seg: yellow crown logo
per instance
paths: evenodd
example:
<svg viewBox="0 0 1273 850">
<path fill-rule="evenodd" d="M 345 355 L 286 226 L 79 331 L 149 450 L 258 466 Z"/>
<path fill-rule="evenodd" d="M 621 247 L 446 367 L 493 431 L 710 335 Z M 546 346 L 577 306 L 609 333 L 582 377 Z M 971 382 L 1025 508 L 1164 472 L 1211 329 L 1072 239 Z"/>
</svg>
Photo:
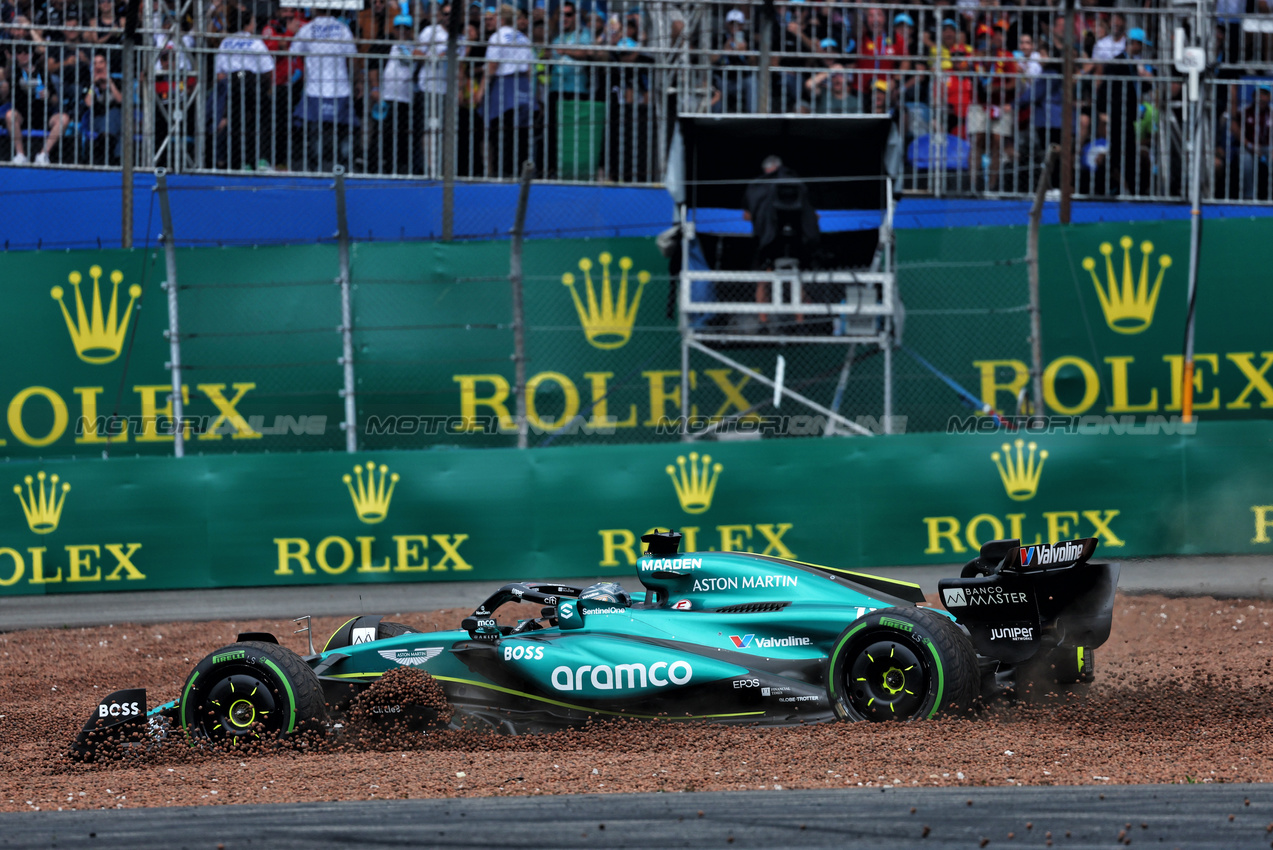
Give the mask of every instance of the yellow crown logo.
<svg viewBox="0 0 1273 850">
<path fill-rule="evenodd" d="M 130 299 L 121 319 L 118 314 L 119 300 L 119 288 L 124 276 L 122 271 L 116 270 L 111 273 L 112 289 L 109 307 L 104 318 L 100 287 L 101 267 L 94 264 L 89 271 L 93 279 L 93 286 L 91 310 L 87 311 L 80 287 L 82 276 L 78 271 L 70 272 L 68 279 L 75 289 L 76 319 L 73 320 L 63 299 L 64 291 L 61 286 L 52 286 L 51 296 L 58 301 L 77 354 L 84 362 L 95 364 L 109 363 L 118 357 L 122 349 L 132 309 L 142 290 L 139 285 L 133 284 L 128 289 Z"/>
<path fill-rule="evenodd" d="M 387 515 L 395 486 L 400 477 L 396 472 L 389 476 L 387 466 L 382 464 L 378 468 L 379 475 L 377 479 L 377 466 L 373 463 L 367 463 L 365 479 L 362 465 L 354 465 L 353 476 L 345 474 L 342 478 L 348 489 L 359 520 L 367 524 L 375 524 L 381 522 Z M 386 479 L 389 485 L 386 490 Z"/>
<path fill-rule="evenodd" d="M 1028 459 L 1023 458 L 1023 448 L 1026 444 L 1022 438 L 1015 441 L 1015 460 L 1012 454 L 1012 447 L 1005 443 L 1002 447 L 1002 460 L 999 452 L 994 452 L 990 455 L 997 467 L 1009 498 L 1018 501 L 1028 500 L 1036 494 L 1044 462 L 1048 456 L 1047 450 L 1038 453 L 1038 461 L 1036 466 L 1036 456 L 1037 444 L 1031 441 L 1028 446 Z"/>
<path fill-rule="evenodd" d="M 20 500 L 30 530 L 38 534 L 47 534 L 56 530 L 70 485 L 64 482 L 58 487 L 59 477 L 56 473 L 50 477 L 46 491 L 46 472 L 40 471 L 37 476 L 38 482 L 29 475 L 23 477 L 26 488 L 25 496 L 21 485 L 14 485 L 13 490 Z"/>
<path fill-rule="evenodd" d="M 720 473 L 724 467 L 720 463 L 712 464 L 710 455 L 703 455 L 700 466 L 698 452 L 690 452 L 689 457 L 689 470 L 686 469 L 686 456 L 678 456 L 676 466 L 669 464 L 666 468 L 666 472 L 672 479 L 680 505 L 685 512 L 693 514 L 702 513 L 709 509 Z"/>
<path fill-rule="evenodd" d="M 637 289 L 629 305 L 628 300 L 629 274 L 634 262 L 628 256 L 619 259 L 621 273 L 617 296 L 612 296 L 611 266 L 612 256 L 609 252 L 603 252 L 598 256 L 602 267 L 602 284 L 600 301 L 597 296 L 591 274 L 593 265 L 590 258 L 581 258 L 578 265 L 584 274 L 586 289 L 586 307 L 575 286 L 576 278 L 571 272 L 563 274 L 562 281 L 570 290 L 573 301 L 588 342 L 598 349 L 615 349 L 623 346 L 630 338 L 638 310 L 642 292 L 651 277 L 647 271 L 637 272 Z"/>
<path fill-rule="evenodd" d="M 1099 250 L 1104 255 L 1108 286 L 1103 285 L 1095 271 L 1096 261 L 1090 257 L 1083 258 L 1082 266 L 1091 276 L 1107 323 L 1111 330 L 1123 334 L 1135 334 L 1146 330 L 1151 324 L 1165 273 L 1172 263 L 1171 257 L 1164 254 L 1158 257 L 1159 269 L 1151 290 L 1149 286 L 1150 256 L 1153 252 L 1153 244 L 1147 240 L 1140 244 L 1142 255 L 1138 280 L 1134 275 L 1130 250 L 1134 241 L 1129 235 L 1120 239 L 1123 255 L 1121 286 L 1116 276 L 1112 259 L 1113 247 L 1109 242 L 1102 243 Z"/>
</svg>

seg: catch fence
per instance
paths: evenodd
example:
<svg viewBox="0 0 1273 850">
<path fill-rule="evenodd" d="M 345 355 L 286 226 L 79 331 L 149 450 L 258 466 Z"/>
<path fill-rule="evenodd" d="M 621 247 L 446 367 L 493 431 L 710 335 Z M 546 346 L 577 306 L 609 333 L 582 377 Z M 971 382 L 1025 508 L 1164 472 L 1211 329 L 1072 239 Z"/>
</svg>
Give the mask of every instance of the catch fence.
<svg viewBox="0 0 1273 850">
<path fill-rule="evenodd" d="M 588 239 L 532 239 L 521 244 L 523 348 L 518 349 L 510 241 L 355 242 L 339 215 L 357 183 L 340 176 L 303 196 L 337 209 L 331 242 L 293 246 L 175 247 L 192 222 L 165 209 L 192 209 L 191 203 L 171 204 L 162 195 L 210 191 L 156 184 L 164 236 L 146 249 L 4 254 L 9 278 L 31 282 L 13 295 L 13 313 L 26 317 L 9 341 L 20 363 L 6 380 L 11 399 L 4 452 L 17 456 L 183 454 L 517 446 L 520 408 L 524 408 L 529 448 L 682 441 L 682 374 L 687 375 L 691 438 L 709 440 L 791 438 L 885 433 L 882 351 L 835 341 L 846 327 L 813 314 L 773 317 L 769 330 L 785 339 L 727 343 L 697 338 L 725 359 L 695 349 L 683 365 L 674 269 L 654 238 L 623 236 Z M 939 430 L 976 411 L 980 358 L 1030 362 L 1024 229 L 982 229 L 956 246 L 921 237 L 897 270 L 905 321 L 896 325 L 892 433 Z M 781 357 L 788 396 L 780 399 L 748 370 L 772 378 Z M 829 420 L 827 408 L 853 424 L 847 428 Z M 829 342 L 801 341 L 802 333 L 831 337 Z"/>
<path fill-rule="evenodd" d="M 252 20 L 232 8 L 190 0 L 142 19 L 132 67 L 126 70 L 119 22 L 104 18 L 35 28 L 11 24 L 1 56 L 11 105 L 0 139 L 0 158 L 117 169 L 131 143 L 137 168 L 181 173 L 278 172 L 326 176 L 338 164 L 351 176 L 436 180 L 515 180 L 524 161 L 535 162 L 538 180 L 649 186 L 662 181 L 677 113 L 892 114 L 903 138 L 900 188 L 913 194 L 1029 197 L 1032 175 L 1061 134 L 1064 19 L 1056 7 L 865 6 L 837 3 L 778 3 L 768 22 L 759 3 L 634 0 L 619 9 L 562 3 L 531 11 L 471 8 L 459 27 L 454 99 L 447 97 L 446 6 L 401 7 L 411 24 L 395 28 L 389 2 L 344 19 L 324 16 L 304 24 L 298 9 L 282 8 Z M 1075 196 L 1178 200 L 1188 197 L 1187 160 L 1191 129 L 1187 77 L 1173 68 L 1173 37 L 1179 26 L 1201 45 L 1214 72 L 1203 76 L 1200 117 L 1204 200 L 1242 203 L 1273 198 L 1268 135 L 1273 57 L 1273 14 L 1224 12 L 1201 17 L 1176 5 L 1166 8 L 1081 10 L 1075 21 L 1075 137 L 1070 165 Z M 122 138 L 128 109 L 135 120 L 132 140 Z"/>
</svg>

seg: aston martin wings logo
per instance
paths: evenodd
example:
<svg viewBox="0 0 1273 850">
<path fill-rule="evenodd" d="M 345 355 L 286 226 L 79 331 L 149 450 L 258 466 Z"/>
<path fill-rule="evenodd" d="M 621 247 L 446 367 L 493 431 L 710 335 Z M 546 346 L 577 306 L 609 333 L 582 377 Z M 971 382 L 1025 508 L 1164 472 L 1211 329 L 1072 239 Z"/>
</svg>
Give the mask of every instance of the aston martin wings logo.
<svg viewBox="0 0 1273 850">
<path fill-rule="evenodd" d="M 442 653 L 444 647 L 421 647 L 409 649 L 386 649 L 378 651 L 379 655 L 387 660 L 400 665 L 409 666 L 419 666 Z"/>
</svg>

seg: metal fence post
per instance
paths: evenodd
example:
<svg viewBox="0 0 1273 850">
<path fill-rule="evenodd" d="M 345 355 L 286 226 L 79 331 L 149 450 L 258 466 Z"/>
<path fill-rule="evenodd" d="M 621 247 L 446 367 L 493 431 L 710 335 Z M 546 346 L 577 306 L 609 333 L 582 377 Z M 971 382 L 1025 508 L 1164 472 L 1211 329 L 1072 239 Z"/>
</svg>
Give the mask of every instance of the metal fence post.
<svg viewBox="0 0 1273 850">
<path fill-rule="evenodd" d="M 688 313 L 681 307 L 677 308 L 677 321 L 680 338 L 680 424 L 678 429 L 680 433 L 680 442 L 690 442 L 689 423 L 690 406 L 689 385 L 690 359 L 689 349 L 691 336 Z M 688 206 L 683 201 L 676 206 L 676 218 L 681 228 L 681 232 L 677 249 L 680 253 L 680 276 L 670 284 L 677 288 L 677 304 L 683 304 L 685 291 L 692 285 L 685 273 L 689 267 L 690 243 L 696 234 L 695 223 L 688 220 Z"/>
<path fill-rule="evenodd" d="M 1059 219 L 1061 224 L 1069 224 L 1071 220 L 1071 205 L 1074 188 L 1074 155 L 1075 133 L 1074 96 L 1075 72 L 1075 0 L 1064 0 L 1064 36 L 1062 40 L 1063 58 L 1063 89 L 1062 96 L 1060 193 Z"/>
<path fill-rule="evenodd" d="M 528 438 L 525 369 L 525 340 L 522 255 L 524 228 L 529 192 L 534 170 L 534 164 L 528 161 L 523 165 L 510 250 L 510 281 L 512 293 L 512 320 L 514 341 L 515 397 L 516 409 L 517 445 L 520 450 L 528 447 Z"/>
<path fill-rule="evenodd" d="M 680 442 L 690 442 L 690 389 L 689 385 L 690 371 L 690 334 L 686 315 L 683 310 L 678 310 L 678 322 L 681 326 L 680 376 L 681 377 L 679 398 L 680 406 Z M 682 285 L 689 285 L 688 282 L 682 281 Z"/>
<path fill-rule="evenodd" d="M 121 155 L 122 184 L 121 189 L 121 248 L 132 248 L 134 208 L 135 125 L 134 94 L 136 75 L 136 56 L 135 47 L 138 18 L 139 0 L 129 0 L 127 7 L 121 59 L 122 63 L 123 110 L 121 116 L 121 136 L 123 140 Z"/>
<path fill-rule="evenodd" d="M 930 189 L 935 197 L 940 198 L 946 193 L 946 144 L 948 132 L 944 117 L 947 97 L 947 80 L 941 61 L 936 61 L 933 69 L 934 79 L 931 99 L 934 105 L 931 116 L 930 141 Z M 931 143 L 935 138 L 937 148 L 933 157 Z"/>
<path fill-rule="evenodd" d="M 893 410 L 894 406 L 893 367 L 893 347 L 894 324 L 891 317 L 886 317 L 882 324 L 883 381 L 882 396 L 882 433 L 886 435 L 893 433 Z"/>
<path fill-rule="evenodd" d="M 446 75 L 441 134 L 442 155 L 441 160 L 443 186 L 442 191 L 442 240 L 448 242 L 454 237 L 454 194 L 457 169 L 456 158 L 457 154 L 459 75 L 459 54 L 460 30 L 464 19 L 454 6 L 447 20 Z M 426 97 L 432 97 L 431 91 Z"/>
<path fill-rule="evenodd" d="M 144 167 L 151 168 L 155 165 L 156 151 L 155 139 L 157 123 L 157 113 L 161 108 L 161 102 L 156 96 L 156 74 L 154 66 L 157 56 L 152 48 L 154 33 L 140 48 L 141 61 L 134 60 L 137 72 L 135 87 L 142 117 L 138 158 Z M 173 163 L 171 157 L 168 162 Z"/>
<path fill-rule="evenodd" d="M 1202 186 L 1203 122 L 1206 89 L 1198 78 L 1202 75 L 1195 72 L 1187 88 L 1185 105 L 1189 115 L 1187 151 L 1188 156 L 1189 194 L 1191 213 L 1190 248 L 1187 293 L 1187 309 L 1183 358 L 1182 418 L 1185 423 L 1193 423 L 1195 339 L 1195 313 L 1203 218 L 1201 195 Z M 1259 169 L 1254 172 L 1258 179 Z"/>
<path fill-rule="evenodd" d="M 886 197 L 886 206 L 880 232 L 883 251 L 877 251 L 877 258 L 872 264 L 872 271 L 882 262 L 884 271 L 893 275 L 889 285 L 892 289 L 891 299 L 897 299 L 897 272 L 894 253 L 895 242 L 894 213 L 896 203 L 893 180 L 886 174 L 883 181 Z M 893 381 L 893 348 L 900 342 L 894 317 L 890 315 L 883 324 L 882 345 L 884 365 L 883 408 L 882 430 L 885 435 L 893 433 L 894 386 Z M 829 419 L 828 426 L 832 424 Z"/>
<path fill-rule="evenodd" d="M 343 388 L 340 393 L 344 400 L 345 418 L 341 426 L 345 431 L 346 452 L 353 453 L 357 450 L 357 427 L 355 389 L 355 374 L 353 356 L 349 240 L 346 211 L 345 178 L 344 168 L 338 165 L 334 170 L 335 182 L 339 272 L 338 283 L 340 288 L 341 314 L 342 355 L 339 361 L 343 368 Z"/>
<path fill-rule="evenodd" d="M 215 75 L 212 71 L 213 59 L 205 52 L 208 44 L 206 26 L 207 18 L 203 0 L 195 0 L 195 35 L 198 61 L 195 65 L 198 79 L 195 95 L 194 125 L 195 159 L 194 165 L 196 169 L 202 168 L 206 161 L 207 121 L 207 99 L 210 85 L 215 84 Z M 264 26 L 260 24 L 257 31 Z"/>
<path fill-rule="evenodd" d="M 1041 172 L 1038 177 L 1030 215 L 1026 255 L 1029 288 L 1030 339 L 1032 360 L 1031 369 L 1033 416 L 1044 416 L 1044 409 L 1042 378 L 1042 351 L 1039 276 L 1039 233 L 1045 196 L 1050 184 L 1050 174 L 1055 158 L 1060 152 L 1060 147 L 1054 144 L 1049 146 Z"/>
<path fill-rule="evenodd" d="M 171 415 L 174 431 L 174 456 L 180 458 L 184 456 L 183 400 L 178 300 L 178 282 L 174 235 L 165 170 L 159 169 L 156 173 L 156 190 L 159 194 L 162 228 L 162 241 L 164 246 L 167 278 L 163 285 L 167 295 L 168 319 L 168 328 L 166 332 L 170 348 L 168 365 L 172 380 Z"/>
<path fill-rule="evenodd" d="M 772 83 L 769 67 L 771 54 L 775 11 L 773 0 L 764 0 L 760 10 L 760 41 L 759 48 L 757 112 L 761 114 L 767 114 L 771 111 Z"/>
</svg>

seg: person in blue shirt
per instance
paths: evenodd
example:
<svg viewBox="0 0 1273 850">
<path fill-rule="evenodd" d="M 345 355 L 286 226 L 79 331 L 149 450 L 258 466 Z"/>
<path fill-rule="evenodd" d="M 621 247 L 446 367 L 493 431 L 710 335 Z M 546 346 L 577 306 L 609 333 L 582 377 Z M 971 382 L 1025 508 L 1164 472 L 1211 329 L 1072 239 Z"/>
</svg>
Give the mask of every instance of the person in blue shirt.
<svg viewBox="0 0 1273 850">
<path fill-rule="evenodd" d="M 1033 155 L 1029 161 L 1039 164 L 1043 162 L 1049 145 L 1061 143 L 1064 87 L 1062 76 L 1062 64 L 1060 60 L 1052 60 L 1043 65 L 1042 73 L 1034 79 L 1032 84 L 1022 90 L 1017 99 L 1017 110 L 1022 119 L 1028 118 L 1032 132 L 1023 142 L 1032 148 Z M 1080 146 L 1087 137 L 1087 130 L 1090 125 L 1090 117 L 1082 112 L 1078 97 L 1076 95 L 1074 125 L 1075 143 Z M 1053 188 L 1060 188 L 1060 163 L 1058 158 L 1054 165 L 1051 177 Z"/>
<path fill-rule="evenodd" d="M 551 60 L 547 102 L 547 118 L 549 177 L 557 177 L 561 166 L 560 146 L 564 144 L 568 148 L 589 143 L 592 134 L 575 123 L 563 127 L 561 111 L 563 102 L 592 101 L 593 69 L 586 64 L 598 58 L 594 50 L 589 49 L 594 43 L 591 32 L 581 19 L 574 2 L 564 2 L 550 19 L 554 36 L 551 40 L 553 47 L 549 54 Z M 564 131 L 564 139 L 558 138 Z"/>
</svg>

